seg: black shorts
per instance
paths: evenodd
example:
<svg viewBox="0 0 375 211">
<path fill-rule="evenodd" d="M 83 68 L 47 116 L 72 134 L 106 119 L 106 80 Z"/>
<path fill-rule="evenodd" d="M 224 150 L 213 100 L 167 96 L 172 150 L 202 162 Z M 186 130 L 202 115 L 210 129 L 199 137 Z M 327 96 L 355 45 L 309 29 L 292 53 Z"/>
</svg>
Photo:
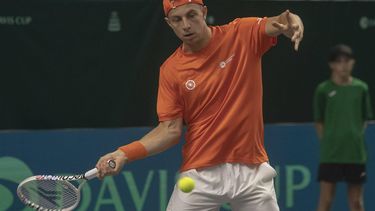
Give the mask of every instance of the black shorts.
<svg viewBox="0 0 375 211">
<path fill-rule="evenodd" d="M 324 181 L 334 183 L 342 181 L 352 184 L 362 184 L 366 182 L 366 168 L 365 164 L 348 164 L 326 163 L 322 163 L 319 165 L 318 176 L 318 181 Z"/>
</svg>

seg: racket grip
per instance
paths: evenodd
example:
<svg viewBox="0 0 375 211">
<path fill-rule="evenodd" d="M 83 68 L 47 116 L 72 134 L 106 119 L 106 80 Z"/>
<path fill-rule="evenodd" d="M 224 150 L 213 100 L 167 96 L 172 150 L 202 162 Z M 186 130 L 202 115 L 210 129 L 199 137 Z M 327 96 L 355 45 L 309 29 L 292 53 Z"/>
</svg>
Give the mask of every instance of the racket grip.
<svg viewBox="0 0 375 211">
<path fill-rule="evenodd" d="M 98 169 L 96 168 L 94 168 L 90 170 L 85 173 L 85 175 L 84 175 L 87 180 L 90 180 L 96 177 L 97 177 Z"/>
<path fill-rule="evenodd" d="M 90 170 L 85 173 L 84 176 L 87 180 L 90 180 L 96 177 L 97 177 L 98 171 L 98 169 L 96 168 L 94 168 Z M 117 168 L 116 167 L 116 162 L 113 160 L 108 160 L 107 163 L 108 167 L 112 168 L 113 169 Z"/>
</svg>

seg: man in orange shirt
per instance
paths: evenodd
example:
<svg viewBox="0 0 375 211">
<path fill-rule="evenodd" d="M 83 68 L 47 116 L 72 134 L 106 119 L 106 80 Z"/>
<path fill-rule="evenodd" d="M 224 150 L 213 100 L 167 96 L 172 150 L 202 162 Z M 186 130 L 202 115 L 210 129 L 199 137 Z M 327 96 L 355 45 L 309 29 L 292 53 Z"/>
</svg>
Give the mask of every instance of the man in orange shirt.
<svg viewBox="0 0 375 211">
<path fill-rule="evenodd" d="M 268 158 L 263 145 L 262 88 L 261 57 L 271 47 L 276 44 L 276 37 L 282 34 L 291 39 L 296 51 L 303 36 L 303 23 L 298 16 L 287 11 L 278 16 L 267 18 L 238 18 L 224 26 L 207 26 L 206 21 L 207 9 L 201 0 L 163 0 L 166 23 L 174 30 L 178 38 L 182 40 L 182 44 L 164 63 L 160 69 L 157 109 L 160 124 L 140 140 L 121 147 L 117 150 L 104 156 L 98 161 L 99 177 L 117 174 L 126 163 L 162 152 L 178 142 L 182 133 L 183 121 L 187 124 L 186 142 L 183 148 L 183 162 L 181 166 L 181 176 L 188 176 L 196 180 L 196 187 L 191 193 L 182 193 L 176 187 L 169 202 L 167 210 L 176 211 L 192 210 L 207 211 L 218 210 L 223 203 L 229 203 L 233 210 L 274 211 L 279 210 L 272 181 L 277 172 L 268 164 Z M 108 168 L 107 163 L 112 158 L 119 165 L 114 169 Z"/>
</svg>

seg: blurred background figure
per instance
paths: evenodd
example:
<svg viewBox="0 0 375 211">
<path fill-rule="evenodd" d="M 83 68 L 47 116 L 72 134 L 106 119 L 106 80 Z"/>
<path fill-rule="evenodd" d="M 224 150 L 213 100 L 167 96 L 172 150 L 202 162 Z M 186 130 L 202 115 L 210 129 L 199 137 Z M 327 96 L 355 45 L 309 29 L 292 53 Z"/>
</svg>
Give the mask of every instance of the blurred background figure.
<svg viewBox="0 0 375 211">
<path fill-rule="evenodd" d="M 343 181 L 348 184 L 348 200 L 351 211 L 364 211 L 363 194 L 363 185 L 366 180 L 366 165 L 367 157 L 364 139 L 364 132 L 366 127 L 366 123 L 372 116 L 368 86 L 365 82 L 352 76 L 352 72 L 355 62 L 352 50 L 348 45 L 340 44 L 331 48 L 329 55 L 329 67 L 331 70 L 331 78 L 319 84 L 315 92 L 314 103 L 314 116 L 316 124 L 316 128 L 320 142 L 320 162 L 318 174 L 318 180 L 320 183 L 320 193 L 318 211 L 327 211 L 331 210 L 332 202 L 334 198 L 337 182 Z"/>
</svg>

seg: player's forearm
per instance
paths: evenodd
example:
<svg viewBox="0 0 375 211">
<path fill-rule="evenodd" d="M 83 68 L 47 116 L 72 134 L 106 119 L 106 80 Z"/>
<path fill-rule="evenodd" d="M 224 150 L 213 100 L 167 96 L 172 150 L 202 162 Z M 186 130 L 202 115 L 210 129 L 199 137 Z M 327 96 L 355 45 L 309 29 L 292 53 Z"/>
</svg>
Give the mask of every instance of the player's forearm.
<svg viewBox="0 0 375 211">
<path fill-rule="evenodd" d="M 149 155 L 153 155 L 164 151 L 168 149 L 177 144 L 181 136 L 182 130 L 182 120 L 174 120 L 172 121 L 168 121 L 160 123 L 160 124 L 141 139 L 140 141 L 144 146 Z"/>
<path fill-rule="evenodd" d="M 179 139 L 181 135 L 183 126 L 183 122 L 181 118 L 169 121 L 161 122 L 156 128 L 151 131 L 140 140 L 131 143 L 118 148 L 115 152 L 109 153 L 104 156 L 100 158 L 96 166 L 98 170 L 98 176 L 101 180 L 107 175 L 114 175 L 119 173 L 124 165 L 129 162 L 144 158 L 151 155 L 161 152 L 169 148 L 178 143 Z M 113 160 L 116 164 L 115 170 L 108 167 L 108 160 Z"/>
<path fill-rule="evenodd" d="M 143 137 L 142 139 L 123 146 L 115 152 L 123 157 L 125 163 L 133 161 L 147 157 L 158 153 L 164 151 L 178 143 L 180 137 L 182 133 L 183 122 L 181 118 L 162 122 L 159 125 Z"/>
<path fill-rule="evenodd" d="M 324 131 L 323 127 L 323 123 L 319 122 L 315 123 L 315 126 L 317 133 L 318 138 L 321 140 L 323 136 L 323 129 Z"/>
</svg>

